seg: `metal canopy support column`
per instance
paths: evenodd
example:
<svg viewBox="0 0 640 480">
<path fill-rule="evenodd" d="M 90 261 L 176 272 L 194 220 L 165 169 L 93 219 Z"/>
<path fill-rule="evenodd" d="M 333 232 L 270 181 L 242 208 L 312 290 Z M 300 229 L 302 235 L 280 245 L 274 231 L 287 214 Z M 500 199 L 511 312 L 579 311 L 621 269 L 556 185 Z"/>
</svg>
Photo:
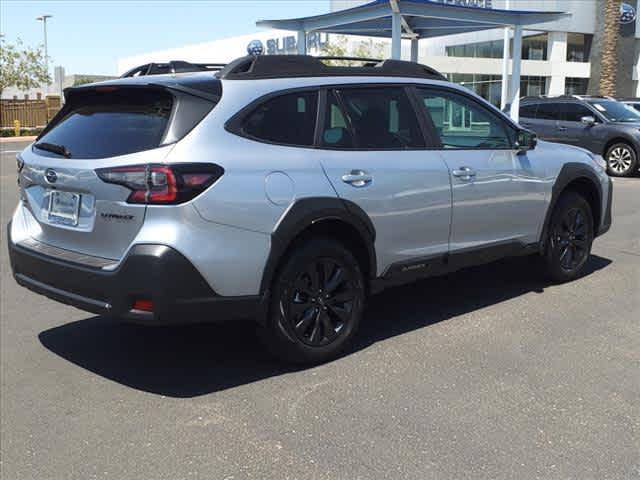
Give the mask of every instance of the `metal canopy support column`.
<svg viewBox="0 0 640 480">
<path fill-rule="evenodd" d="M 516 25 L 514 29 L 514 35 L 512 61 L 512 73 L 510 93 L 510 115 L 513 120 L 517 122 L 519 118 L 520 88 L 522 40 L 523 34 L 523 29 L 522 25 Z"/>
<path fill-rule="evenodd" d="M 297 50 L 298 54 L 302 55 L 306 55 L 307 51 L 307 38 L 306 31 L 302 30 L 298 30 L 297 41 Z"/>
<path fill-rule="evenodd" d="M 501 100 L 501 109 L 504 110 L 507 105 L 509 98 L 509 72 L 510 50 L 510 30 L 508 26 L 504 29 L 503 52 L 502 79 L 501 87 L 502 85 Z"/>
<path fill-rule="evenodd" d="M 418 62 L 419 45 L 419 41 L 418 38 L 412 38 L 411 41 L 411 61 L 414 62 Z"/>
<path fill-rule="evenodd" d="M 392 12 L 392 36 L 391 59 L 401 60 L 401 13 Z"/>
</svg>

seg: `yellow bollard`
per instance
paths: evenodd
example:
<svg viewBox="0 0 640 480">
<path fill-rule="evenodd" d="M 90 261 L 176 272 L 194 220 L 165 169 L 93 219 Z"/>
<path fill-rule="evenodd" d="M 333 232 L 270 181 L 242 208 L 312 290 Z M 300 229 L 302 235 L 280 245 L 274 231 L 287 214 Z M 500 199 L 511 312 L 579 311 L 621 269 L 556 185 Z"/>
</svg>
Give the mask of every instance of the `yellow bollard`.
<svg viewBox="0 0 640 480">
<path fill-rule="evenodd" d="M 19 120 L 14 120 L 14 129 L 15 137 L 19 137 L 21 132 L 21 124 Z"/>
</svg>

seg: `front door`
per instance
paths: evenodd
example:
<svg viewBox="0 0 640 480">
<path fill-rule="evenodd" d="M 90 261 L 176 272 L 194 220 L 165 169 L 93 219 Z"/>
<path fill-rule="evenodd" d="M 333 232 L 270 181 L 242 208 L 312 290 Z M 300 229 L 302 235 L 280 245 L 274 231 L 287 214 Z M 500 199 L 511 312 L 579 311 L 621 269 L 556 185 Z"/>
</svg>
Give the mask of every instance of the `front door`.
<svg viewBox="0 0 640 480">
<path fill-rule="evenodd" d="M 449 89 L 430 87 L 416 89 L 420 100 L 425 105 L 427 115 L 440 140 L 439 152 L 451 172 L 453 206 L 450 245 L 451 253 L 503 244 L 528 244 L 536 241 L 544 205 L 545 193 L 544 184 L 526 156 L 517 155 L 513 147 L 516 131 L 513 127 L 474 98 Z M 467 129 L 452 128 L 450 121 L 452 112 L 459 112 L 467 118 Z"/>
</svg>

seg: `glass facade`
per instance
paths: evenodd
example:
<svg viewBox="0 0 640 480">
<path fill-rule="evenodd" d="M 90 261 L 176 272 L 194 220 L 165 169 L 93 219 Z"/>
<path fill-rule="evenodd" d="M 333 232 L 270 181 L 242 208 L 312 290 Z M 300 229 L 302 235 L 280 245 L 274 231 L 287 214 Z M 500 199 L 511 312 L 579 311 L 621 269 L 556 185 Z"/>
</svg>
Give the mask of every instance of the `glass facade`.
<svg viewBox="0 0 640 480">
<path fill-rule="evenodd" d="M 447 77 L 450 81 L 466 87 L 482 97 L 494 105 L 499 107 L 501 102 L 502 83 L 502 79 L 500 75 L 466 74 L 448 74 Z M 547 86 L 547 78 L 534 76 L 521 76 L 520 91 L 521 96 L 536 96 L 545 94 Z"/>
<path fill-rule="evenodd" d="M 590 54 L 592 39 L 592 35 L 581 34 L 577 33 L 567 33 L 567 62 L 588 62 Z"/>
<path fill-rule="evenodd" d="M 585 95 L 587 92 L 589 78 L 577 78 L 567 77 L 565 80 L 565 95 Z"/>
<path fill-rule="evenodd" d="M 487 58 L 503 58 L 503 40 L 495 40 L 491 41 L 451 46 L 446 47 L 446 55 L 456 57 Z M 528 36 L 523 38 L 522 55 L 522 60 L 547 60 L 547 43 L 548 37 L 547 33 L 543 33 L 536 35 Z M 511 51 L 513 47 L 513 39 L 511 42 Z"/>
</svg>

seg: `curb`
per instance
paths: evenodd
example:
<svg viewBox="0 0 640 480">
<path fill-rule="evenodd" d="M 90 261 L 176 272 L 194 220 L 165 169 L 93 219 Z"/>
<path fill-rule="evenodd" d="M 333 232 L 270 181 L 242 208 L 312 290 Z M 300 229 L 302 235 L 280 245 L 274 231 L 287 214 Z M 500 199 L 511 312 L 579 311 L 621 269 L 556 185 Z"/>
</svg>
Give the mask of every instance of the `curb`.
<svg viewBox="0 0 640 480">
<path fill-rule="evenodd" d="M 27 141 L 29 142 L 33 141 L 38 137 L 34 136 L 23 136 L 21 137 L 1 137 L 0 140 L 0 144 L 8 143 L 23 142 Z"/>
</svg>

